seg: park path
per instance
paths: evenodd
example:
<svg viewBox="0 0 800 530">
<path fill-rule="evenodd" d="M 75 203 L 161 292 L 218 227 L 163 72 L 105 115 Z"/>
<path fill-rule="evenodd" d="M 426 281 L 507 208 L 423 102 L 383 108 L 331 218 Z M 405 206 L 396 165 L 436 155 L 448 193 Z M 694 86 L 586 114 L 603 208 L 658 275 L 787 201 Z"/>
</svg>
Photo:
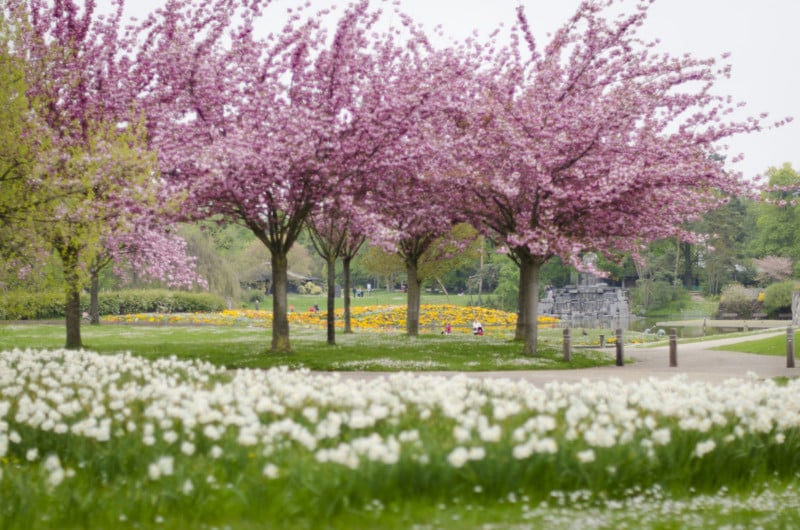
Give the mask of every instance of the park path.
<svg viewBox="0 0 800 530">
<path fill-rule="evenodd" d="M 759 355 L 711 349 L 718 347 L 787 333 L 785 328 L 771 329 L 752 335 L 698 342 L 682 342 L 678 339 L 677 348 L 678 367 L 669 367 L 669 346 L 647 347 L 626 346 L 624 353 L 625 359 L 634 361 L 621 367 L 611 366 L 566 370 L 506 371 L 496 372 L 421 372 L 420 375 L 454 376 L 463 374 L 474 378 L 503 378 L 511 380 L 525 380 L 535 384 L 544 384 L 554 381 L 573 382 L 618 379 L 625 381 L 635 381 L 650 378 L 664 379 L 682 375 L 691 381 L 704 381 L 712 383 L 720 383 L 726 380 L 747 378 L 752 373 L 761 378 L 771 378 L 781 376 L 793 377 L 800 376 L 800 368 L 786 368 L 786 356 Z M 370 380 L 389 375 L 377 372 L 339 372 L 340 378 L 354 380 Z"/>
</svg>

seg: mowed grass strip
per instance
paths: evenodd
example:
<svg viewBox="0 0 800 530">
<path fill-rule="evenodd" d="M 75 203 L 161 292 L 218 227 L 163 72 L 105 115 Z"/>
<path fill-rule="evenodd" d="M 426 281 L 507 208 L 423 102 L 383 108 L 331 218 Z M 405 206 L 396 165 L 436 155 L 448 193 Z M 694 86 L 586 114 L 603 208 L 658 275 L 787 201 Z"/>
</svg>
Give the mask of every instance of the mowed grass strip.
<svg viewBox="0 0 800 530">
<path fill-rule="evenodd" d="M 472 371 L 570 369 L 614 364 L 613 350 L 599 351 L 581 348 L 573 351 L 570 362 L 563 361 L 561 351 L 548 337 L 554 330 L 543 334 L 538 355 L 534 357 L 522 356 L 522 344 L 503 337 L 428 334 L 412 339 L 402 333 L 364 332 L 353 334 L 337 334 L 335 346 L 325 344 L 325 330 L 293 329 L 291 340 L 293 351 L 287 354 L 270 353 L 271 334 L 268 329 L 242 326 L 102 325 L 82 327 L 82 336 L 85 349 L 103 353 L 128 352 L 150 359 L 174 356 L 180 359 L 198 359 L 231 369 L 242 368 L 270 368 L 280 366 L 325 371 Z M 63 348 L 65 337 L 64 324 L 0 324 L 0 350 L 15 348 Z"/>
<path fill-rule="evenodd" d="M 732 351 L 744 353 L 779 356 L 786 355 L 786 333 L 773 336 L 766 338 L 755 340 L 742 342 L 731 345 L 716 347 L 715 350 L 724 351 Z M 798 332 L 794 331 L 794 343 L 796 346 L 798 339 Z"/>
</svg>

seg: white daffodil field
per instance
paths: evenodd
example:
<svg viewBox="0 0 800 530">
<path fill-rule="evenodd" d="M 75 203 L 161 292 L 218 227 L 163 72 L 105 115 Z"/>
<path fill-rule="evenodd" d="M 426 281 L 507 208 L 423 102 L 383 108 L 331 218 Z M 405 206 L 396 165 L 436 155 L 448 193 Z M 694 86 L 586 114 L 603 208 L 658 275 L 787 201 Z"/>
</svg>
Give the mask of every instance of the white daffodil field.
<svg viewBox="0 0 800 530">
<path fill-rule="evenodd" d="M 612 382 L 553 383 L 540 387 L 518 381 L 397 374 L 367 381 L 283 369 L 226 371 L 203 363 L 172 360 L 147 361 L 129 354 L 109 355 L 67 350 L 16 350 L 0 352 L 0 528 L 508 528 L 788 528 L 800 523 L 800 494 L 793 485 L 800 470 L 800 381 L 780 385 L 754 377 L 713 385 L 679 378 L 632 383 Z"/>
</svg>

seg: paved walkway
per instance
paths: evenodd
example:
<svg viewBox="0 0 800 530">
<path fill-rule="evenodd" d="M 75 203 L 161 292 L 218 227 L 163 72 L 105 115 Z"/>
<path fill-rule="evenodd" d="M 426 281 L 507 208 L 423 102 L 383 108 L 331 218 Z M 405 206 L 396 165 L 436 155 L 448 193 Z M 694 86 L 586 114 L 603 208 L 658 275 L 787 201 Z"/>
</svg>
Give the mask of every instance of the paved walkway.
<svg viewBox="0 0 800 530">
<path fill-rule="evenodd" d="M 717 383 L 734 378 L 746 378 L 751 372 L 762 378 L 771 378 L 779 376 L 800 377 L 800 368 L 786 368 L 786 356 L 757 355 L 726 351 L 717 351 L 710 348 L 785 334 L 785 328 L 765 331 L 754 335 L 699 342 L 678 343 L 677 349 L 678 367 L 669 367 L 669 346 L 641 347 L 626 346 L 624 353 L 626 361 L 635 361 L 622 367 L 613 366 L 568 370 L 509 371 L 495 372 L 468 372 L 468 377 L 503 378 L 514 380 L 524 379 L 536 384 L 543 384 L 553 381 L 578 382 L 582 380 L 605 380 L 615 378 L 627 381 L 633 381 L 654 377 L 663 379 L 685 374 L 688 379 Z M 340 372 L 341 377 L 347 379 L 368 380 L 387 375 L 383 373 L 365 372 Z M 454 376 L 462 372 L 425 372 L 419 374 Z"/>
</svg>

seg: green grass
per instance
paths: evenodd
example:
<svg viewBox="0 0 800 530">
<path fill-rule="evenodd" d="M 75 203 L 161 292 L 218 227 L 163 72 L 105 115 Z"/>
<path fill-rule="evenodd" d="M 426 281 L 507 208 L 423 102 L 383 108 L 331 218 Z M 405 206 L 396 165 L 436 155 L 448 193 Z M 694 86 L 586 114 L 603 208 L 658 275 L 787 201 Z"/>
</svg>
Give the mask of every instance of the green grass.
<svg viewBox="0 0 800 530">
<path fill-rule="evenodd" d="M 716 348 L 716 350 L 732 351 L 744 353 L 779 356 L 786 355 L 786 333 L 770 337 L 757 340 L 748 341 Z M 797 344 L 798 336 L 798 332 L 795 332 L 794 339 L 794 343 Z"/>
<path fill-rule="evenodd" d="M 405 305 L 407 301 L 407 295 L 400 291 L 388 292 L 384 290 L 377 291 L 373 290 L 368 296 L 365 291 L 364 297 L 353 297 L 351 292 L 350 301 L 352 307 L 357 307 L 373 305 Z M 460 306 L 474 305 L 477 300 L 476 296 L 452 294 L 448 295 L 428 293 L 421 293 L 421 304 L 450 304 Z M 287 306 L 294 306 L 296 311 L 306 311 L 316 304 L 324 311 L 327 303 L 327 295 L 303 295 L 295 293 L 289 293 L 287 297 Z M 268 295 L 260 305 L 261 309 L 272 309 L 272 296 Z M 335 298 L 335 308 L 344 308 L 344 297 Z M 254 308 L 254 303 L 246 303 L 246 308 Z M 488 298 L 484 294 L 484 299 Z"/>
<path fill-rule="evenodd" d="M 521 355 L 521 344 L 502 337 L 477 337 L 465 334 L 441 335 L 422 335 L 414 340 L 401 333 L 367 332 L 346 335 L 338 333 L 335 346 L 326 345 L 324 331 L 304 329 L 292 330 L 291 341 L 293 352 L 289 354 L 269 353 L 271 334 L 268 329 L 251 327 L 204 326 L 88 325 L 82 327 L 82 336 L 85 349 L 105 353 L 128 351 L 136 355 L 151 359 L 174 356 L 181 359 L 197 359 L 228 368 L 268 368 L 280 366 L 318 370 L 407 371 L 476 371 L 585 368 L 613 364 L 615 360 L 613 348 L 602 351 L 574 349 L 570 362 L 563 361 L 560 345 L 560 330 L 543 330 L 539 353 L 535 359 Z M 0 324 L 0 349 L 17 348 L 61 348 L 65 339 L 64 326 L 59 324 Z"/>
</svg>

